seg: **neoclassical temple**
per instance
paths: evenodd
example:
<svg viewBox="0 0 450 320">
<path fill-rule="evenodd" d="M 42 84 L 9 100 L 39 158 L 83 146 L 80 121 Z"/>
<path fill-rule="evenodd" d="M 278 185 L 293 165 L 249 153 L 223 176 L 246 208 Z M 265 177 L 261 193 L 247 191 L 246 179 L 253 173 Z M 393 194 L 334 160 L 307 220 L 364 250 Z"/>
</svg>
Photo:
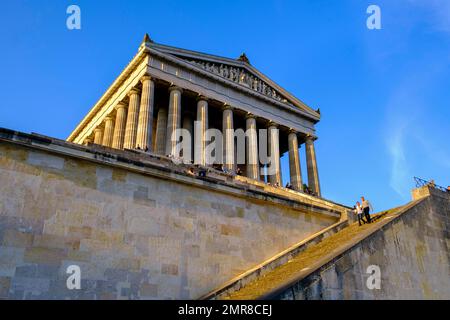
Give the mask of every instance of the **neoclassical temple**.
<svg viewBox="0 0 450 320">
<path fill-rule="evenodd" d="M 66 140 L 80 144 L 95 144 L 117 149 L 140 149 L 152 155 L 167 156 L 176 156 L 176 142 L 172 137 L 176 129 L 183 128 L 203 137 L 207 128 L 214 128 L 225 132 L 229 129 L 242 129 L 248 133 L 246 140 L 246 164 L 234 164 L 236 153 L 234 136 L 227 134 L 223 136 L 223 148 L 225 165 L 230 171 L 238 168 L 247 178 L 268 182 L 275 185 L 282 185 L 281 177 L 280 156 L 289 151 L 289 172 L 292 188 L 298 191 L 304 191 L 299 149 L 304 144 L 307 168 L 307 185 L 310 191 L 320 196 L 320 185 L 314 143 L 317 138 L 314 125 L 320 120 L 320 112 L 314 110 L 289 93 L 253 67 L 244 53 L 237 60 L 173 47 L 156 43 L 146 34 L 136 55 Z M 266 147 L 268 152 L 275 161 L 275 169 L 271 175 L 260 174 L 263 166 L 258 160 L 258 153 L 260 147 Z M 193 149 L 200 154 L 199 165 L 205 165 L 206 143 L 194 143 Z M 260 129 L 268 129 L 267 146 L 262 146 L 256 133 Z M 194 120 L 201 124 L 199 132 L 194 130 Z"/>
</svg>

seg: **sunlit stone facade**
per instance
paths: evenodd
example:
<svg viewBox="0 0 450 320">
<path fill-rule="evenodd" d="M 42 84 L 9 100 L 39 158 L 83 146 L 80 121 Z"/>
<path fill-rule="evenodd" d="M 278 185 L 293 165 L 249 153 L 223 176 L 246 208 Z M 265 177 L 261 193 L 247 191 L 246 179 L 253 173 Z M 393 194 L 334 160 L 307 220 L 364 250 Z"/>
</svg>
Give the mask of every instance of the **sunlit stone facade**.
<svg viewBox="0 0 450 320">
<path fill-rule="evenodd" d="M 134 149 L 154 155 L 176 158 L 180 157 L 179 145 L 181 138 L 177 136 L 177 129 L 186 129 L 191 135 L 192 150 L 183 150 L 183 158 L 200 166 L 213 166 L 208 161 L 207 147 L 210 142 L 207 132 L 209 128 L 220 130 L 223 136 L 221 156 L 214 164 L 223 164 L 223 169 L 230 173 L 238 172 L 253 180 L 260 180 L 278 186 L 282 184 L 280 157 L 288 151 L 290 183 L 295 191 L 307 191 L 317 196 L 321 195 L 314 141 L 316 140 L 315 125 L 320 119 L 320 113 L 312 109 L 280 87 L 253 67 L 244 53 L 236 60 L 172 47 L 155 43 L 146 35 L 137 54 L 67 139 L 69 141 L 81 144 L 95 144 L 118 149 Z M 239 150 L 233 133 L 240 128 L 247 133 L 243 149 L 245 153 L 244 162 L 238 160 Z M 308 190 L 304 190 L 299 149 L 305 144 Z M 260 150 L 262 144 L 272 158 L 270 165 L 271 171 L 267 170 L 268 164 L 261 161 Z M 258 133 L 262 129 L 267 129 L 267 142 L 263 141 Z"/>
</svg>

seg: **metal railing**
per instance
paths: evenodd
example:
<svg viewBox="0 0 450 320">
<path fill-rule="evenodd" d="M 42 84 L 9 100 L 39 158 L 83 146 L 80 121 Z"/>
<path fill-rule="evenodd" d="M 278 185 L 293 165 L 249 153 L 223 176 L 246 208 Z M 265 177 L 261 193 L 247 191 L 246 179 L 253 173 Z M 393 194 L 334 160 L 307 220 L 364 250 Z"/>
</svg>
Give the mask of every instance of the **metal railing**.
<svg viewBox="0 0 450 320">
<path fill-rule="evenodd" d="M 416 184 L 417 189 L 418 188 L 426 186 L 430 187 L 446 192 L 448 192 L 447 188 L 435 184 L 434 180 L 427 181 L 418 177 L 414 177 L 414 180 Z"/>
</svg>

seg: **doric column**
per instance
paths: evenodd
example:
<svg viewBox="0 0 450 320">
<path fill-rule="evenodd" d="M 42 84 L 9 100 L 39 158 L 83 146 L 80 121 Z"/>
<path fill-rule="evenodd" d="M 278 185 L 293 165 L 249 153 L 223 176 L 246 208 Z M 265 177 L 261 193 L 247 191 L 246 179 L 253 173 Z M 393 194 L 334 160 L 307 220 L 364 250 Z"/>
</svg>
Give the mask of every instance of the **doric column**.
<svg viewBox="0 0 450 320">
<path fill-rule="evenodd" d="M 223 137 L 224 159 L 223 163 L 225 168 L 230 171 L 234 170 L 234 138 L 233 111 L 230 106 L 226 105 L 223 109 L 223 121 L 222 126 L 223 129 L 222 133 Z"/>
<path fill-rule="evenodd" d="M 167 119 L 167 109 L 164 107 L 160 107 L 158 111 L 157 117 L 156 130 L 155 144 L 154 147 L 155 153 L 162 155 L 165 155 L 166 145 L 166 141 Z"/>
<path fill-rule="evenodd" d="M 197 164 L 206 165 L 206 131 L 208 128 L 208 103 L 207 99 L 203 97 L 199 97 L 197 103 L 197 126 L 198 126 L 195 130 L 194 151 L 195 149 L 195 163 Z"/>
<path fill-rule="evenodd" d="M 269 134 L 268 140 L 270 155 L 270 159 L 274 162 L 269 164 L 267 170 L 268 170 L 269 180 L 272 185 L 276 185 L 277 184 L 281 186 L 282 181 L 281 176 L 280 163 L 279 140 L 279 132 L 278 125 L 270 121 L 268 128 L 268 136 Z"/>
<path fill-rule="evenodd" d="M 258 146 L 256 124 L 256 116 L 249 114 L 246 118 L 246 134 L 247 134 L 246 153 L 247 167 L 246 172 L 248 177 L 252 179 L 259 180 L 260 178 L 259 171 L 258 150 Z"/>
<path fill-rule="evenodd" d="M 176 137 L 176 131 L 180 128 L 181 122 L 181 103 L 182 89 L 172 85 L 169 89 L 170 93 L 169 103 L 169 107 L 167 123 L 166 140 L 166 154 L 179 157 L 179 155 L 176 149 L 178 140 Z"/>
<path fill-rule="evenodd" d="M 103 133 L 104 129 L 100 127 L 96 127 L 98 128 L 94 129 L 94 143 L 100 145 L 102 145 L 103 141 Z"/>
<path fill-rule="evenodd" d="M 123 148 L 125 133 L 127 114 L 127 107 L 128 107 L 125 103 L 121 102 L 120 102 L 115 106 L 116 112 L 116 117 L 113 138 L 112 147 L 118 149 L 123 149 Z"/>
<path fill-rule="evenodd" d="M 303 190 L 302 181 L 300 161 L 299 154 L 299 150 L 297 133 L 291 130 L 288 136 L 289 158 L 290 178 L 290 182 L 294 190 L 300 191 Z"/>
<path fill-rule="evenodd" d="M 189 132 L 189 136 L 183 137 L 184 140 L 184 138 L 189 139 L 188 144 L 186 144 L 186 146 L 190 148 L 185 150 L 183 150 L 183 158 L 184 160 L 189 162 L 189 164 L 192 160 L 192 151 L 193 131 L 193 124 L 194 126 L 193 120 L 193 116 L 191 112 L 189 111 L 184 114 L 182 128 L 188 131 Z M 185 145 L 184 141 L 183 145 Z"/>
<path fill-rule="evenodd" d="M 103 140 L 102 144 L 107 147 L 111 147 L 112 145 L 113 136 L 114 130 L 114 118 L 111 116 L 106 116 L 105 119 L 105 127 L 104 131 Z"/>
<path fill-rule="evenodd" d="M 126 149 L 134 149 L 136 145 L 137 125 L 138 125 L 139 113 L 140 95 L 138 89 L 132 88 L 129 94 L 129 104 L 127 118 L 125 133 L 124 143 L 123 147 Z"/>
<path fill-rule="evenodd" d="M 154 81 L 152 81 L 151 76 L 146 75 L 141 78 L 142 86 L 142 91 L 140 105 L 138 124 L 137 131 L 136 146 L 143 150 L 153 151 L 152 148 L 152 139 L 153 127 L 152 129 L 153 121 L 154 95 Z"/>
<path fill-rule="evenodd" d="M 314 138 L 308 135 L 305 142 L 306 156 L 307 167 L 308 179 L 308 186 L 311 191 L 315 193 L 319 196 L 321 196 L 321 192 L 320 187 L 316 157 L 314 145 Z"/>
<path fill-rule="evenodd" d="M 88 137 L 84 139 L 84 145 L 87 145 L 92 143 L 93 142 L 92 138 Z"/>
</svg>

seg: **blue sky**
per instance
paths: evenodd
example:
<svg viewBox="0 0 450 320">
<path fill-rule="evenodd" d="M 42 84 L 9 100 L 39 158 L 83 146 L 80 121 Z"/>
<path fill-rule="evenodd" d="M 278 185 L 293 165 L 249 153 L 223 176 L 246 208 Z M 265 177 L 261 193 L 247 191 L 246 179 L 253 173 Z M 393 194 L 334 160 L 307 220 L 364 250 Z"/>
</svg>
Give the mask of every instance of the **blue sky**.
<svg viewBox="0 0 450 320">
<path fill-rule="evenodd" d="M 0 126 L 26 132 L 36 132 L 65 139 L 133 56 L 146 32 L 157 42 L 174 46 L 230 57 L 238 57 L 244 50 L 254 66 L 313 108 L 321 108 L 322 120 L 317 126 L 319 139 L 316 143 L 319 172 L 324 197 L 350 205 L 362 195 L 370 199 L 377 211 L 408 202 L 414 175 L 434 180 L 445 187 L 450 184 L 450 23 L 450 0 L 393 0 L 235 1 L 51 1 L 11 0 L 3 2 L 0 14 L 0 31 L 2 42 L 0 53 L 0 91 L 1 99 Z M 81 7 L 82 29 L 70 31 L 66 27 L 66 8 L 73 3 Z M 382 30 L 368 30 L 366 26 L 367 8 L 371 3 L 381 7 Z M 287 158 L 281 162 L 287 173 Z"/>
</svg>

